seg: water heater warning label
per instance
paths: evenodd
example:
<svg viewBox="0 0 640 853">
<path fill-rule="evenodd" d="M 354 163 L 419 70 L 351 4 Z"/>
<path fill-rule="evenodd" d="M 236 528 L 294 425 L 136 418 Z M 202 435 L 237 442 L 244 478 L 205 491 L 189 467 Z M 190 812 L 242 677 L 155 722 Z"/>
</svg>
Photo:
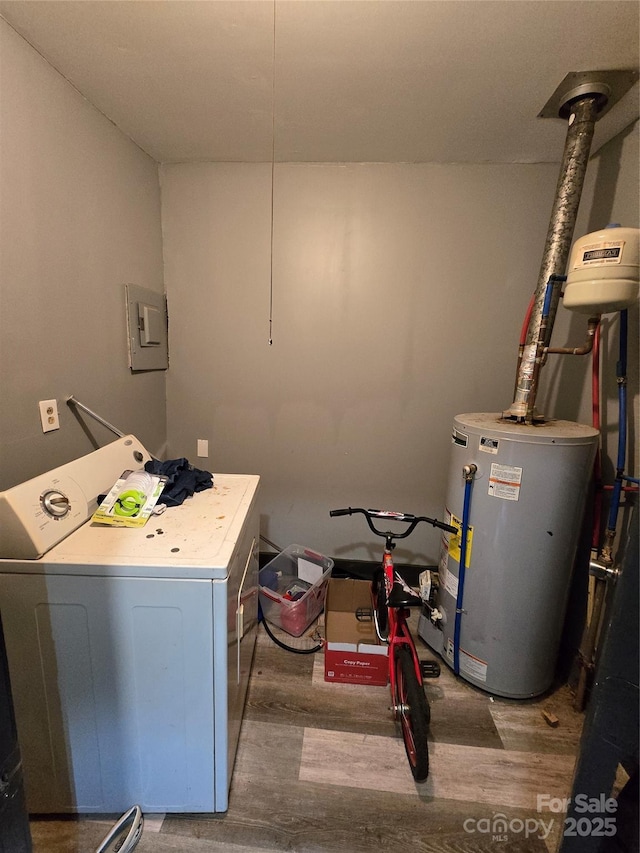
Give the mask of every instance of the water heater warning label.
<svg viewBox="0 0 640 853">
<path fill-rule="evenodd" d="M 523 469 L 519 467 L 507 466 L 492 462 L 489 480 L 488 495 L 506 500 L 518 501 L 519 498 Z"/>
<path fill-rule="evenodd" d="M 459 663 L 460 671 L 465 673 L 470 677 L 482 682 L 486 682 L 487 678 L 487 662 L 484 661 L 460 649 L 459 652 Z"/>
<path fill-rule="evenodd" d="M 448 523 L 458 528 L 458 534 L 449 534 L 448 549 L 448 554 L 454 560 L 459 563 L 461 558 L 462 520 L 452 513 Z M 465 564 L 466 568 L 470 568 L 471 562 L 474 527 L 471 525 L 467 525 L 467 534 Z"/>
</svg>

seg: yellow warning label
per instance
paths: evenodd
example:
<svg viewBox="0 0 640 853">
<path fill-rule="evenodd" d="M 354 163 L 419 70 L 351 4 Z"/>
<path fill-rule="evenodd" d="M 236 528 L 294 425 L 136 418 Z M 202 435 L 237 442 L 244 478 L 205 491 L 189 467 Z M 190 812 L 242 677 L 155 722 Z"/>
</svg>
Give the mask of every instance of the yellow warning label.
<svg viewBox="0 0 640 853">
<path fill-rule="evenodd" d="M 449 538 L 448 552 L 450 557 L 459 563 L 461 555 L 461 546 L 462 520 L 451 514 L 451 524 L 457 527 L 459 531 L 457 535 L 451 534 Z M 468 525 L 467 530 L 466 553 L 465 567 L 469 568 L 471 560 L 473 535 L 474 526 Z"/>
</svg>

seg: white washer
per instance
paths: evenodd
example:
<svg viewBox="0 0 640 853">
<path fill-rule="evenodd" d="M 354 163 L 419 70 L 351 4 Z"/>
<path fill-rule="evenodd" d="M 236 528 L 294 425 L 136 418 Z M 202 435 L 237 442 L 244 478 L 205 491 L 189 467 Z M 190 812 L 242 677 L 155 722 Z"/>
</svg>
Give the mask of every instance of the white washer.
<svg viewBox="0 0 640 853">
<path fill-rule="evenodd" d="M 28 809 L 33 813 L 122 813 L 135 801 L 146 812 L 225 812 L 255 642 L 257 619 L 259 516 L 256 502 L 259 476 L 214 474 L 214 488 L 199 492 L 182 504 L 150 518 L 144 528 L 116 528 L 90 522 L 99 494 L 106 494 L 125 469 L 139 470 L 151 456 L 134 436 L 126 436 L 109 445 L 0 494 L 0 602 L 24 770 Z"/>
</svg>

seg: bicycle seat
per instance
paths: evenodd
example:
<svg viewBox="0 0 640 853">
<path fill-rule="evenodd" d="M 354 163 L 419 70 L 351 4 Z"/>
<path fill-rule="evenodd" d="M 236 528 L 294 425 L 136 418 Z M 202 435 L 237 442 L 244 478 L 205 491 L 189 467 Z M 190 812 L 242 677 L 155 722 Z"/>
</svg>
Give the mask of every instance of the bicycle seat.
<svg viewBox="0 0 640 853">
<path fill-rule="evenodd" d="M 393 586 L 390 594 L 388 598 L 388 606 L 393 607 L 414 607 L 423 605 L 420 597 L 412 594 L 405 589 L 400 583 L 396 582 Z"/>
</svg>

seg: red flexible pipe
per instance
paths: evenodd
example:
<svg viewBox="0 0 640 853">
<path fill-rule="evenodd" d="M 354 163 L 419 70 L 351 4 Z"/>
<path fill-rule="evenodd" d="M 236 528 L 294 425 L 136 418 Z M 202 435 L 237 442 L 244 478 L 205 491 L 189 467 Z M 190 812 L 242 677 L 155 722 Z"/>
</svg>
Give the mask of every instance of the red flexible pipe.
<svg viewBox="0 0 640 853">
<path fill-rule="evenodd" d="M 533 309 L 535 301 L 535 291 L 531 297 L 524 319 L 521 331 L 520 340 L 520 346 L 524 347 Z"/>
</svg>

